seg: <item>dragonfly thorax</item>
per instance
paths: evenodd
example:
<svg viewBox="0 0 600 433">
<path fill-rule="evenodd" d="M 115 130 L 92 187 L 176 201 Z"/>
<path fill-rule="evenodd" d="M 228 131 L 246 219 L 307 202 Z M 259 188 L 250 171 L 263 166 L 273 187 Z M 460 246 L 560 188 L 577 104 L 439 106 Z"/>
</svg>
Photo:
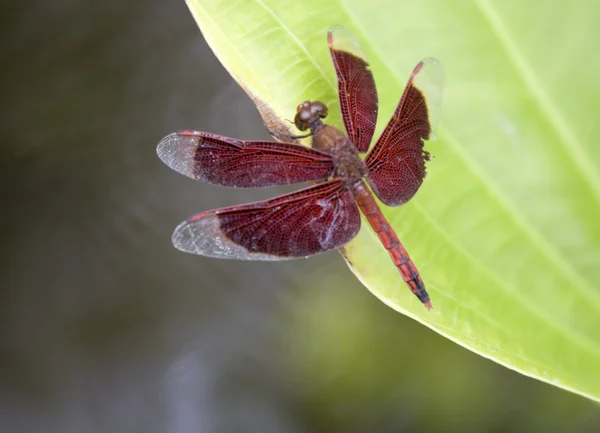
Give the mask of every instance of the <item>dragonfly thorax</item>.
<svg viewBox="0 0 600 433">
<path fill-rule="evenodd" d="M 368 169 L 365 163 L 359 156 L 359 154 L 355 146 L 345 135 L 345 144 L 335 147 L 332 151 L 332 155 L 335 168 L 334 176 L 337 177 L 346 179 L 347 183 L 351 185 L 355 183 L 368 174 Z"/>
</svg>

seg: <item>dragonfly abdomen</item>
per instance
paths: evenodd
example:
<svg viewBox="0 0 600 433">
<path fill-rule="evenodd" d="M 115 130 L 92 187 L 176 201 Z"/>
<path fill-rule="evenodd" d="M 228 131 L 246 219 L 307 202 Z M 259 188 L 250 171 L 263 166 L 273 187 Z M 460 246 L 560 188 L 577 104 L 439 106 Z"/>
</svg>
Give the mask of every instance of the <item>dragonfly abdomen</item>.
<svg viewBox="0 0 600 433">
<path fill-rule="evenodd" d="M 355 183 L 352 188 L 357 204 L 371 226 L 378 236 L 381 242 L 389 254 L 402 277 L 411 290 L 428 309 L 432 307 L 430 299 L 420 275 L 416 267 L 391 226 L 381 211 L 371 192 L 362 180 Z"/>
</svg>

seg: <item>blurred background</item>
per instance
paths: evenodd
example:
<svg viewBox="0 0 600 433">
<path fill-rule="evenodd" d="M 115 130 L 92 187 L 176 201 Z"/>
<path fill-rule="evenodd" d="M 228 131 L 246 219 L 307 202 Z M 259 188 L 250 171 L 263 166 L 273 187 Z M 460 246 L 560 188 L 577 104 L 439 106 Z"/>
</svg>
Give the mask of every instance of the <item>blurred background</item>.
<svg viewBox="0 0 600 433">
<path fill-rule="evenodd" d="M 155 147 L 162 136 L 177 129 L 192 128 L 243 138 L 268 138 L 254 106 L 225 71 L 205 43 L 184 2 L 59 0 L 3 4 L 0 45 L 3 58 L 0 85 L 3 107 L 0 153 L 1 217 L 0 330 L 0 432 L 262 432 L 595 432 L 600 430 L 600 408 L 588 400 L 522 376 L 467 351 L 386 307 L 355 279 L 337 252 L 308 259 L 274 264 L 221 261 L 178 253 L 169 242 L 172 229 L 184 218 L 201 210 L 266 198 L 281 190 L 231 190 L 194 182 L 166 168 L 155 155 Z"/>
</svg>

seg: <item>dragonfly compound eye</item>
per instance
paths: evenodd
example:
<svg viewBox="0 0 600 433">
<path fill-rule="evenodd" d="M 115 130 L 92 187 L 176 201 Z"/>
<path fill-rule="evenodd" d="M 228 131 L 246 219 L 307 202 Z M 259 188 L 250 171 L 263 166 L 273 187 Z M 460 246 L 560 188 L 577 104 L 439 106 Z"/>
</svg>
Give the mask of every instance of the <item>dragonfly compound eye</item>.
<svg viewBox="0 0 600 433">
<path fill-rule="evenodd" d="M 295 117 L 294 121 L 295 125 L 300 131 L 304 131 L 308 129 L 313 116 L 309 107 L 304 107 L 298 106 L 299 109 Z"/>
<path fill-rule="evenodd" d="M 312 113 L 320 118 L 324 118 L 328 116 L 328 111 L 327 106 L 323 103 L 319 101 L 313 101 L 311 105 L 311 111 Z"/>
</svg>

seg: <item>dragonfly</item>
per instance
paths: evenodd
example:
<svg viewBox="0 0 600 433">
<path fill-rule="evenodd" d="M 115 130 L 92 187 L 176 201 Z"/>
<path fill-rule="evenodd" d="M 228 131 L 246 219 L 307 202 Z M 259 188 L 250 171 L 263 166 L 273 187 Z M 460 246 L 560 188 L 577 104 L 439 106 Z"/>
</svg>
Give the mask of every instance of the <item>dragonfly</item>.
<svg viewBox="0 0 600 433">
<path fill-rule="evenodd" d="M 362 49 L 352 32 L 343 26 L 331 26 L 327 35 L 329 50 L 337 77 L 339 102 L 346 133 L 322 120 L 328 116 L 328 107 L 322 102 L 308 100 L 298 105 L 294 120 L 295 127 L 306 135 L 271 134 L 277 141 L 243 140 L 197 130 L 183 130 L 167 135 L 157 146 L 157 155 L 170 168 L 190 178 L 221 186 L 242 188 L 267 187 L 309 182 L 305 188 L 267 200 L 210 210 L 191 216 L 176 227 L 172 236 L 172 245 L 184 252 L 222 259 L 263 260 L 282 260 L 307 257 L 342 247 L 356 236 L 361 226 L 360 211 L 378 237 L 407 286 L 429 310 L 432 304 L 420 274 L 394 230 L 382 212 L 372 193 L 386 206 L 399 206 L 409 201 L 421 186 L 426 175 L 425 163 L 430 160 L 430 153 L 424 150 L 424 140 L 433 140 L 441 106 L 444 74 L 440 62 L 433 58 L 425 58 L 414 68 L 399 102 L 390 120 L 366 157 L 359 156 L 368 151 L 376 127 L 378 111 L 378 96 L 373 75 Z M 311 146 L 301 145 L 299 139 L 311 138 Z"/>
</svg>

